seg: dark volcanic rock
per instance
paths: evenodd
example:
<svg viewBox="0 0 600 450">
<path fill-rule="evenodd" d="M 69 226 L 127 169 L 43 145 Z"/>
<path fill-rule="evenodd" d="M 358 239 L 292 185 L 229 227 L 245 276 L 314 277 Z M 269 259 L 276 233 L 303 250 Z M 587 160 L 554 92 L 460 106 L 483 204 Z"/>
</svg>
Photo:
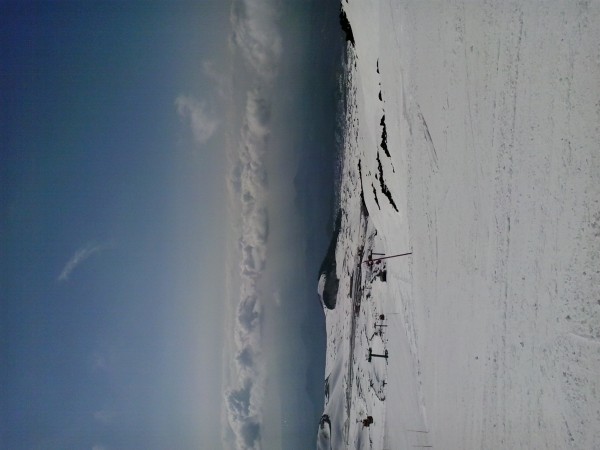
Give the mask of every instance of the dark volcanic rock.
<svg viewBox="0 0 600 450">
<path fill-rule="evenodd" d="M 340 13 L 340 22 L 342 30 L 344 31 L 346 36 L 346 40 L 350 42 L 354 48 L 355 42 L 354 37 L 350 23 L 348 19 L 344 10 L 342 9 Z"/>
</svg>

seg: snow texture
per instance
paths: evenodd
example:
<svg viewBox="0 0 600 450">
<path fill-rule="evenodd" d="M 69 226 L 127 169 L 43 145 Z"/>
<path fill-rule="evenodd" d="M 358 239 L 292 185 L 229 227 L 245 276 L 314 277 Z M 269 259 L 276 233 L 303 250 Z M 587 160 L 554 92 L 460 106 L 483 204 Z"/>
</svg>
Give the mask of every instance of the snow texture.
<svg viewBox="0 0 600 450">
<path fill-rule="evenodd" d="M 348 96 L 340 193 L 341 224 L 335 254 L 339 285 L 335 309 L 324 308 L 327 328 L 326 387 L 323 419 L 317 431 L 318 449 L 600 449 L 600 2 L 420 2 L 345 0 L 341 3 L 353 35 L 345 81 Z M 366 264 L 369 255 L 391 255 L 413 251 L 411 255 Z"/>
</svg>

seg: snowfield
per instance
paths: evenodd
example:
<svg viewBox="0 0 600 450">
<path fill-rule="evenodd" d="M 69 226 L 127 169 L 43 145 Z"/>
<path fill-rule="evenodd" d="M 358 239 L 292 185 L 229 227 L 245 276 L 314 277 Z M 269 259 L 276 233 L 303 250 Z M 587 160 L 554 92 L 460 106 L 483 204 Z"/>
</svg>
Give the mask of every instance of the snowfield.
<svg viewBox="0 0 600 450">
<path fill-rule="evenodd" d="M 351 0 L 341 2 L 356 42 L 349 47 L 345 138 L 340 192 L 341 226 L 334 255 L 339 283 L 334 309 L 325 308 L 327 331 L 325 418 L 318 427 L 317 447 L 325 449 L 600 449 L 600 2 L 418 2 Z M 365 264 L 367 259 L 413 251 L 411 255 Z"/>
</svg>

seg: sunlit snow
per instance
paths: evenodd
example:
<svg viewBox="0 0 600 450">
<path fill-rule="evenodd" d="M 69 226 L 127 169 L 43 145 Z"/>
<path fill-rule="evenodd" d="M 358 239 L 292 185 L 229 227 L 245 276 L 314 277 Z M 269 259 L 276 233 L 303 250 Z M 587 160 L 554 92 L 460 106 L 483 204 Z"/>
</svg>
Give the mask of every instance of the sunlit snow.
<svg viewBox="0 0 600 450">
<path fill-rule="evenodd" d="M 350 0 L 342 2 L 355 43 L 348 43 L 347 103 L 340 196 L 341 224 L 335 256 L 339 287 L 334 309 L 324 308 L 328 330 L 323 418 L 317 429 L 317 447 L 324 449 L 589 449 L 600 448 L 600 132 L 600 2 L 415 2 Z M 367 264 L 367 258 L 413 251 L 409 255 Z"/>
</svg>

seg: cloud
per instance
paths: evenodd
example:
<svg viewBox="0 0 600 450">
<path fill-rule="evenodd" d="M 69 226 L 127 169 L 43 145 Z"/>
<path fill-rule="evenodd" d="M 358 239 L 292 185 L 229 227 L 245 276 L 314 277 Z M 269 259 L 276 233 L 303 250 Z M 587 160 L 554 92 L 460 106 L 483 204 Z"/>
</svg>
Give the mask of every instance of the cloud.
<svg viewBox="0 0 600 450">
<path fill-rule="evenodd" d="M 214 116 L 209 113 L 205 104 L 190 96 L 181 95 L 176 98 L 175 103 L 179 116 L 183 119 L 188 122 L 192 130 L 193 135 L 196 142 L 201 145 L 207 142 L 213 135 L 218 128 L 219 122 Z"/>
<path fill-rule="evenodd" d="M 227 395 L 227 400 L 231 414 L 236 418 L 242 418 L 250 415 L 250 401 L 252 382 L 250 379 L 246 379 L 243 386 L 237 389 L 230 390 Z"/>
<path fill-rule="evenodd" d="M 254 89 L 248 93 L 246 105 L 246 139 L 249 141 L 254 139 L 253 143 L 258 145 L 256 150 L 261 150 L 261 144 L 264 145 L 264 138 L 270 134 L 271 105 L 259 89 Z"/>
<path fill-rule="evenodd" d="M 242 367 L 242 371 L 245 368 L 252 368 L 254 365 L 253 349 L 249 346 L 242 348 L 242 350 L 237 354 L 236 359 L 237 363 Z"/>
<path fill-rule="evenodd" d="M 73 271 L 79 266 L 93 255 L 101 251 L 108 249 L 112 247 L 112 242 L 109 241 L 101 243 L 97 243 L 96 241 L 90 241 L 82 247 L 78 249 L 65 265 L 58 277 L 56 281 L 63 282 L 68 281 Z"/>
<path fill-rule="evenodd" d="M 267 164 L 269 153 L 275 150 L 269 147 L 273 116 L 272 112 L 273 86 L 278 73 L 282 51 L 282 40 L 278 22 L 279 12 L 273 0 L 234 0 L 231 11 L 232 34 L 231 38 L 232 50 L 242 57 L 248 69 L 248 89 L 242 92 L 244 108 L 239 111 L 237 123 L 241 124 L 235 144 L 228 147 L 230 167 L 228 177 L 230 206 L 237 216 L 236 241 L 235 254 L 229 256 L 228 267 L 237 267 L 238 289 L 234 289 L 239 295 L 234 298 L 233 336 L 234 342 L 232 353 L 233 362 L 231 379 L 224 393 L 224 413 L 223 436 L 224 444 L 230 442 L 234 448 L 254 450 L 261 448 L 262 425 L 262 408 L 265 390 L 265 366 L 261 343 L 263 316 L 263 294 L 259 288 L 267 265 L 269 230 L 269 210 L 268 205 L 269 183 Z M 204 71 L 209 76 L 214 73 L 214 67 L 205 64 Z"/>
<path fill-rule="evenodd" d="M 233 2 L 230 17 L 233 32 L 231 40 L 234 46 L 240 49 L 243 56 L 250 67 L 263 81 L 271 81 L 277 76 L 282 50 L 282 39 L 278 24 L 279 12 L 273 1 L 265 0 L 239 0 Z"/>
<path fill-rule="evenodd" d="M 255 420 L 246 420 L 240 428 L 238 433 L 241 438 L 242 448 L 246 448 L 250 449 L 259 448 L 258 445 L 261 435 L 261 426 L 259 422 Z"/>
<path fill-rule="evenodd" d="M 262 393 L 257 396 L 256 380 L 246 376 L 242 382 L 240 387 L 236 389 L 231 389 L 225 394 L 230 429 L 233 433 L 235 443 L 235 447 L 241 450 L 257 450 L 261 448 L 260 444 L 262 429 L 261 425 L 262 419 L 260 412 L 262 405 Z"/>
<path fill-rule="evenodd" d="M 239 325 L 246 333 L 250 333 L 258 327 L 261 317 L 261 306 L 257 297 L 256 294 L 254 294 L 245 298 L 239 303 L 237 320 Z"/>
</svg>

